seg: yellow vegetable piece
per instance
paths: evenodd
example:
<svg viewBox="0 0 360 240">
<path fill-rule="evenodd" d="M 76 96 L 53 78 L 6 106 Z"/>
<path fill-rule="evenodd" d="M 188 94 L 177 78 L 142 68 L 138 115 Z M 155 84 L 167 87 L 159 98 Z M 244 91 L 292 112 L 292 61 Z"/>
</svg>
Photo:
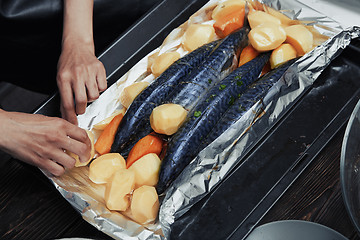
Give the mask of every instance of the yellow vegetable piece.
<svg viewBox="0 0 360 240">
<path fill-rule="evenodd" d="M 260 25 L 259 25 L 251 30 L 248 35 L 251 44 L 256 50 L 261 52 L 266 51 L 272 50 L 280 46 L 286 39 L 286 35 L 285 31 L 280 25 L 272 23 L 264 23 Z"/>
<path fill-rule="evenodd" d="M 120 110 L 115 110 L 110 116 L 99 122 L 94 125 L 93 124 L 93 129 L 100 130 L 104 130 L 104 129 L 111 121 L 115 116 L 121 113 L 124 115 L 126 110 L 127 109 L 123 108 Z"/>
<path fill-rule="evenodd" d="M 212 13 L 212 18 L 216 21 L 223 18 L 228 15 L 234 12 L 239 11 L 244 8 L 245 4 L 245 1 L 243 0 L 229 0 L 222 3 L 219 3 L 217 7 L 216 6 Z"/>
<path fill-rule="evenodd" d="M 152 72 L 155 76 L 156 77 L 160 75 L 173 63 L 180 58 L 180 53 L 176 52 L 166 52 L 156 57 L 152 65 L 151 70 Z"/>
<path fill-rule="evenodd" d="M 252 29 L 264 23 L 271 23 L 279 25 L 281 24 L 281 21 L 277 18 L 265 12 L 261 11 L 253 11 L 248 14 L 248 18 L 249 24 L 251 28 Z"/>
<path fill-rule="evenodd" d="M 287 43 L 280 45 L 279 47 L 272 51 L 272 53 L 270 57 L 270 64 L 272 70 L 283 63 L 287 62 L 289 60 L 296 58 L 297 54 L 296 49 L 291 45 Z"/>
<path fill-rule="evenodd" d="M 185 120 L 187 115 L 187 111 L 180 105 L 176 104 L 163 104 L 153 109 L 153 110 L 150 116 L 150 123 L 153 130 L 158 133 L 162 134 L 171 135 L 175 133 L 179 128 Z"/>
<path fill-rule="evenodd" d="M 85 162 L 80 162 L 79 156 L 69 151 L 65 150 L 65 151 L 68 155 L 72 157 L 76 160 L 75 164 L 75 168 L 76 167 L 86 166 L 93 158 L 95 154 L 94 143 L 94 135 L 91 131 L 87 130 L 86 131 L 91 142 L 91 147 L 90 158 Z"/>
<path fill-rule="evenodd" d="M 120 96 L 120 101 L 122 105 L 127 109 L 136 97 L 138 95 L 149 85 L 149 83 L 144 81 L 142 82 L 137 82 L 123 89 L 123 90 Z"/>
<path fill-rule="evenodd" d="M 290 43 L 296 50 L 298 55 L 301 56 L 310 51 L 313 47 L 313 36 L 311 32 L 304 26 L 299 24 L 300 25 L 293 25 L 285 28 L 286 36 L 286 42 Z"/>
<path fill-rule="evenodd" d="M 154 221 L 157 217 L 159 209 L 159 202 L 157 193 L 154 187 L 152 186 L 147 186 L 145 185 L 141 187 L 136 189 L 133 193 L 131 204 L 131 212 L 134 219 L 136 221 L 141 224 L 146 224 Z"/>
<path fill-rule="evenodd" d="M 185 49 L 191 52 L 192 51 L 205 44 L 210 42 L 214 39 L 215 35 L 215 31 L 213 27 L 214 26 L 209 25 L 199 24 L 193 24 L 189 25 L 183 36 L 182 42 Z"/>
<path fill-rule="evenodd" d="M 133 163 L 129 168 L 129 170 L 132 170 L 135 174 L 135 187 L 138 187 L 143 185 L 154 186 L 157 184 L 161 161 L 157 154 L 153 153 L 150 153 L 145 155 Z"/>
<path fill-rule="evenodd" d="M 134 189 L 135 179 L 135 174 L 131 170 L 125 169 L 120 169 L 115 172 L 112 176 L 110 180 L 106 185 L 105 194 L 105 201 L 107 208 L 111 210 L 121 211 L 125 211 L 130 207 L 130 202 L 128 194 Z"/>
<path fill-rule="evenodd" d="M 97 158 L 90 164 L 89 169 L 89 179 L 93 182 L 97 184 L 102 184 L 107 183 L 109 179 L 110 179 L 114 172 L 116 172 L 121 169 L 125 169 L 126 167 L 126 163 L 124 158 L 118 153 L 109 153 L 101 156 Z"/>
</svg>

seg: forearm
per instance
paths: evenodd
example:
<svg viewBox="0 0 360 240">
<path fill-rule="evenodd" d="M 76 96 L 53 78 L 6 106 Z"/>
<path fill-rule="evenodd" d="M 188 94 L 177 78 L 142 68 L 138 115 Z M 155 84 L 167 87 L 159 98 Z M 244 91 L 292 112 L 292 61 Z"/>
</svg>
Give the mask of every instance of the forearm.
<svg viewBox="0 0 360 240">
<path fill-rule="evenodd" d="M 69 44 L 88 44 L 93 46 L 93 25 L 92 21 L 93 15 L 93 0 L 64 0 L 64 17 L 63 36 L 62 41 L 63 47 Z"/>
</svg>

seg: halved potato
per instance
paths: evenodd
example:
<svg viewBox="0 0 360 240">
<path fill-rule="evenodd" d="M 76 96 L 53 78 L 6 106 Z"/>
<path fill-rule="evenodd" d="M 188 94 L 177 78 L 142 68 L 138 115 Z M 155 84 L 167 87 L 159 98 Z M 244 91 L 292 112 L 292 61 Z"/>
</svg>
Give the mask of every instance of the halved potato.
<svg viewBox="0 0 360 240">
<path fill-rule="evenodd" d="M 135 174 L 131 170 L 125 169 L 120 169 L 114 173 L 108 183 L 107 182 L 105 193 L 105 202 L 107 207 L 111 210 L 122 211 L 126 211 L 130 205 L 130 201 L 129 196 L 130 192 L 134 189 L 135 181 Z"/>
<path fill-rule="evenodd" d="M 154 221 L 157 217 L 159 209 L 159 201 L 157 193 L 154 187 L 152 186 L 147 186 L 145 185 L 141 187 L 136 189 L 133 193 L 131 204 L 131 212 L 134 219 L 136 221 L 141 224 L 146 224 Z"/>
<path fill-rule="evenodd" d="M 144 82 L 138 82 L 134 83 L 123 89 L 123 90 L 120 96 L 120 101 L 122 105 L 126 108 L 129 108 L 130 105 L 133 101 L 149 84 L 149 82 L 142 81 Z"/>
<path fill-rule="evenodd" d="M 94 125 L 93 124 L 93 129 L 100 130 L 104 130 L 105 127 L 110 123 L 113 118 L 119 114 L 123 114 L 124 115 L 126 110 L 127 109 L 123 108 L 119 110 L 115 110 L 110 116 L 99 122 Z"/>
<path fill-rule="evenodd" d="M 97 158 L 90 164 L 89 169 L 89 179 L 93 182 L 97 184 L 102 184 L 107 183 L 113 174 L 115 172 L 116 172 L 121 169 L 125 169 L 126 167 L 126 163 L 124 158 L 118 153 L 110 153 L 102 155 L 101 156 Z"/>
<path fill-rule="evenodd" d="M 176 52 L 166 52 L 156 57 L 152 65 L 151 70 L 152 72 L 155 76 L 156 77 L 162 74 L 169 66 L 180 58 L 180 53 Z"/>
<path fill-rule="evenodd" d="M 214 39 L 215 35 L 215 31 L 213 27 L 214 26 L 202 24 L 192 24 L 190 25 L 189 25 L 185 32 L 183 36 L 182 42 L 185 49 L 190 52 L 196 49 L 201 46 L 210 42 Z"/>
<path fill-rule="evenodd" d="M 286 43 L 284 43 L 277 48 L 273 50 L 271 55 L 270 57 L 270 61 L 271 69 L 273 69 L 282 64 L 288 61 L 297 57 L 297 53 L 295 48 L 290 44 Z"/>
<path fill-rule="evenodd" d="M 256 50 L 261 52 L 266 51 L 272 50 L 280 46 L 286 39 L 286 35 L 285 31 L 280 25 L 272 23 L 264 23 L 260 25 L 259 25 L 251 30 L 248 35 L 251 44 Z"/>
<path fill-rule="evenodd" d="M 135 174 L 135 187 L 138 187 L 144 185 L 154 186 L 157 184 L 161 161 L 157 154 L 153 153 L 150 153 L 145 155 L 132 164 L 128 169 L 132 170 Z"/>
<path fill-rule="evenodd" d="M 251 29 L 255 28 L 255 27 L 264 23 L 271 23 L 279 25 L 281 24 L 281 21 L 277 18 L 265 12 L 261 11 L 253 11 L 248 14 L 248 19 Z"/>
<path fill-rule="evenodd" d="M 187 111 L 180 105 L 176 104 L 169 103 L 171 104 L 163 104 L 153 109 L 153 110 L 150 116 L 150 123 L 153 130 L 158 133 L 162 134 L 171 135 L 175 133 L 179 128 L 185 120 L 187 115 Z"/>
<path fill-rule="evenodd" d="M 289 26 L 285 28 L 286 36 L 286 42 L 290 43 L 296 50 L 298 55 L 301 56 L 310 51 L 313 47 L 313 36 L 311 32 L 304 26 L 300 24 L 296 25 Z"/>
</svg>

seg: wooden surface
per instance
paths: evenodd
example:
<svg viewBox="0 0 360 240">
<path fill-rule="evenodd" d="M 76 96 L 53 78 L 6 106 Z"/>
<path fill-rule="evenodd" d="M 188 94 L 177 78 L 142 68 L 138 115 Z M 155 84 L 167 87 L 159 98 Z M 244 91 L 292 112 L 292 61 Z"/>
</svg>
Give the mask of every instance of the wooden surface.
<svg viewBox="0 0 360 240">
<path fill-rule="evenodd" d="M 70 237 L 80 237 L 96 239 L 108 239 L 110 238 L 86 222 L 82 218 L 60 194 L 42 173 L 37 169 L 12 159 L 2 161 L 0 167 L 0 239 L 52 239 Z M 344 132 L 344 128 L 335 137 L 279 200 L 259 224 L 286 219 L 300 219 L 320 223 L 333 229 L 350 239 L 360 239 L 347 214 L 342 198 L 339 177 L 339 165 L 342 140 Z"/>
</svg>

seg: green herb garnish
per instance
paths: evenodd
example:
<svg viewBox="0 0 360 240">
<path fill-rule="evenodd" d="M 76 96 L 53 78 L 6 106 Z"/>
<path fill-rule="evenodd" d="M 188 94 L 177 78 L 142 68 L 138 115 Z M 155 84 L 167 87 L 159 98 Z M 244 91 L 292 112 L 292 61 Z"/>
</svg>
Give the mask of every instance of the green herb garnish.
<svg viewBox="0 0 360 240">
<path fill-rule="evenodd" d="M 236 84 L 238 85 L 236 86 L 242 86 L 244 84 L 243 81 L 238 80 Z"/>
<path fill-rule="evenodd" d="M 222 84 L 219 86 L 219 90 L 222 90 L 226 88 L 226 85 Z"/>
<path fill-rule="evenodd" d="M 195 111 L 194 114 L 195 117 L 200 117 L 201 115 L 201 111 Z"/>
</svg>

